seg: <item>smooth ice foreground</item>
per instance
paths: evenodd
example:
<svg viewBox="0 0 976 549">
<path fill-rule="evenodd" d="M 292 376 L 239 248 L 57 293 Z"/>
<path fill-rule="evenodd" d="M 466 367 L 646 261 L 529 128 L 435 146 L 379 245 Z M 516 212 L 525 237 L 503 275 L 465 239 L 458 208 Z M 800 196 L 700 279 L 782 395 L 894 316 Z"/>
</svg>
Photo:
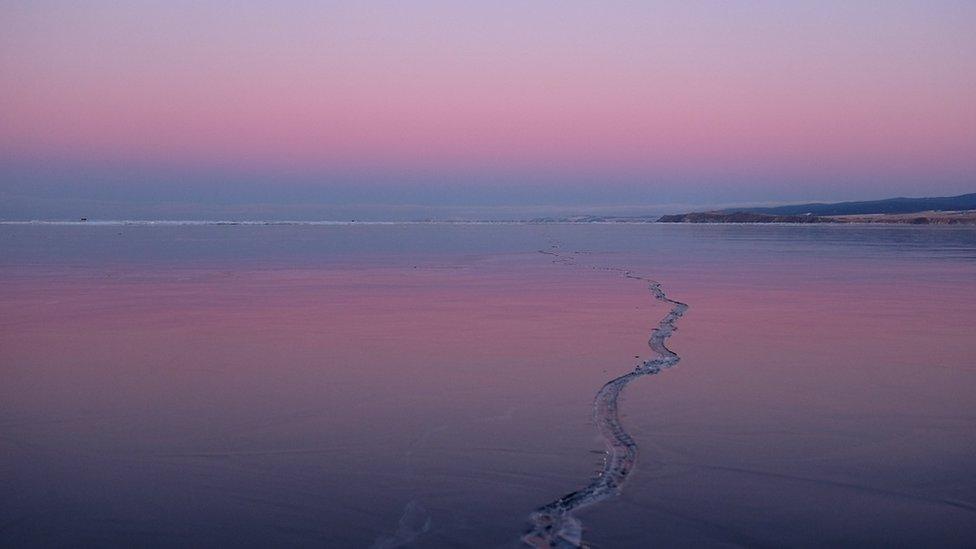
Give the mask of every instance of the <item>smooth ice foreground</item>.
<svg viewBox="0 0 976 549">
<path fill-rule="evenodd" d="M 0 226 L 0 546 L 105 545 L 316 545 L 357 547 L 516 546 L 530 541 L 615 547 L 766 545 L 968 545 L 974 537 L 976 388 L 976 235 L 969 229 L 894 227 L 769 227 L 622 225 L 22 225 Z M 681 368 L 627 384 L 674 361 L 680 354 Z"/>
</svg>

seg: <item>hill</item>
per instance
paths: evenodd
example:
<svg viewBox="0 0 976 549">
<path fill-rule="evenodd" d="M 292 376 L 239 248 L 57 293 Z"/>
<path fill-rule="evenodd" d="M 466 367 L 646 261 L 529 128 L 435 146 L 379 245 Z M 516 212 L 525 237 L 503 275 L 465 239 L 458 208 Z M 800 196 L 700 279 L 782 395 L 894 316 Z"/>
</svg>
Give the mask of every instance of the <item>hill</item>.
<svg viewBox="0 0 976 549">
<path fill-rule="evenodd" d="M 744 207 L 721 210 L 722 213 L 732 213 L 743 212 L 759 214 L 786 216 L 799 215 L 829 216 L 879 214 L 904 214 L 929 211 L 955 211 L 976 209 L 976 192 L 957 196 L 916 198 L 899 197 L 880 200 L 831 203 L 812 203 L 771 207 Z"/>
</svg>

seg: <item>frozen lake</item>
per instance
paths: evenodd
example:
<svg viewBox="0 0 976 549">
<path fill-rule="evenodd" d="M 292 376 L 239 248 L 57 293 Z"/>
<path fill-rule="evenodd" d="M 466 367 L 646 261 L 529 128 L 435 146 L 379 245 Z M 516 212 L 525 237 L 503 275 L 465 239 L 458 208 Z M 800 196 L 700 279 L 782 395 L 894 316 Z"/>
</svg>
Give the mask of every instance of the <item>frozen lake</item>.
<svg viewBox="0 0 976 549">
<path fill-rule="evenodd" d="M 885 226 L 768 226 L 627 224 L 73 225 L 6 224 L 0 230 L 0 546 L 324 546 L 361 547 L 520 546 L 534 510 L 590 483 L 603 467 L 606 447 L 593 419 L 593 398 L 605 383 L 654 358 L 647 338 L 671 308 L 625 271 L 659 282 L 669 298 L 689 305 L 666 344 L 681 358 L 677 367 L 631 380 L 619 402 L 620 421 L 639 453 L 620 494 L 575 511 L 585 542 L 600 547 L 677 546 L 970 545 L 976 537 L 976 235 L 972 228 Z"/>
</svg>

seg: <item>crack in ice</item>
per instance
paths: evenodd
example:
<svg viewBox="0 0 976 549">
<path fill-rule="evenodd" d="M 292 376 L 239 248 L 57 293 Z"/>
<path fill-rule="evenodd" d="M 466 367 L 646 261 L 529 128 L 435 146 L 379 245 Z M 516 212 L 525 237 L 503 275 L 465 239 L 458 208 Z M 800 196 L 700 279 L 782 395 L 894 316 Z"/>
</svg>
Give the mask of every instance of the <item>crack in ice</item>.
<svg viewBox="0 0 976 549">
<path fill-rule="evenodd" d="M 652 295 L 657 301 L 671 306 L 670 310 L 651 331 L 647 345 L 658 356 L 644 361 L 633 370 L 609 381 L 600 388 L 593 401 L 593 419 L 606 445 L 603 467 L 585 488 L 567 494 L 535 510 L 530 516 L 531 528 L 522 538 L 523 543 L 535 547 L 582 547 L 582 524 L 573 514 L 576 510 L 605 500 L 618 494 L 632 471 L 638 455 L 638 445 L 622 426 L 619 416 L 619 396 L 630 382 L 642 376 L 656 374 L 677 364 L 681 358 L 666 346 L 666 341 L 677 329 L 676 324 L 688 308 L 687 304 L 669 298 L 659 282 L 620 268 L 604 268 L 603 270 L 619 272 L 625 277 L 646 282 Z M 554 256 L 553 263 L 576 265 L 575 259 L 561 253 L 559 243 L 550 242 L 550 249 L 539 252 Z"/>
</svg>

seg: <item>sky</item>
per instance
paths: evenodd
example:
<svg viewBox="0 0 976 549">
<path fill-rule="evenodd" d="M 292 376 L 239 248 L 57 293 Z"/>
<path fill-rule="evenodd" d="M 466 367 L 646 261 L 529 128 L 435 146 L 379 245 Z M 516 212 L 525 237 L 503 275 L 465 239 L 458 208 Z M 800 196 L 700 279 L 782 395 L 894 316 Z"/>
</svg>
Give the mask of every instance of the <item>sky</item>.
<svg viewBox="0 0 976 549">
<path fill-rule="evenodd" d="M 517 218 L 566 213 L 663 213 L 710 206 L 959 194 L 976 190 L 976 1 L 856 1 L 586 2 L 574 1 L 412 2 L 44 1 L 0 2 L 0 219 L 73 219 L 82 216 L 110 219 L 332 219 Z"/>
</svg>

